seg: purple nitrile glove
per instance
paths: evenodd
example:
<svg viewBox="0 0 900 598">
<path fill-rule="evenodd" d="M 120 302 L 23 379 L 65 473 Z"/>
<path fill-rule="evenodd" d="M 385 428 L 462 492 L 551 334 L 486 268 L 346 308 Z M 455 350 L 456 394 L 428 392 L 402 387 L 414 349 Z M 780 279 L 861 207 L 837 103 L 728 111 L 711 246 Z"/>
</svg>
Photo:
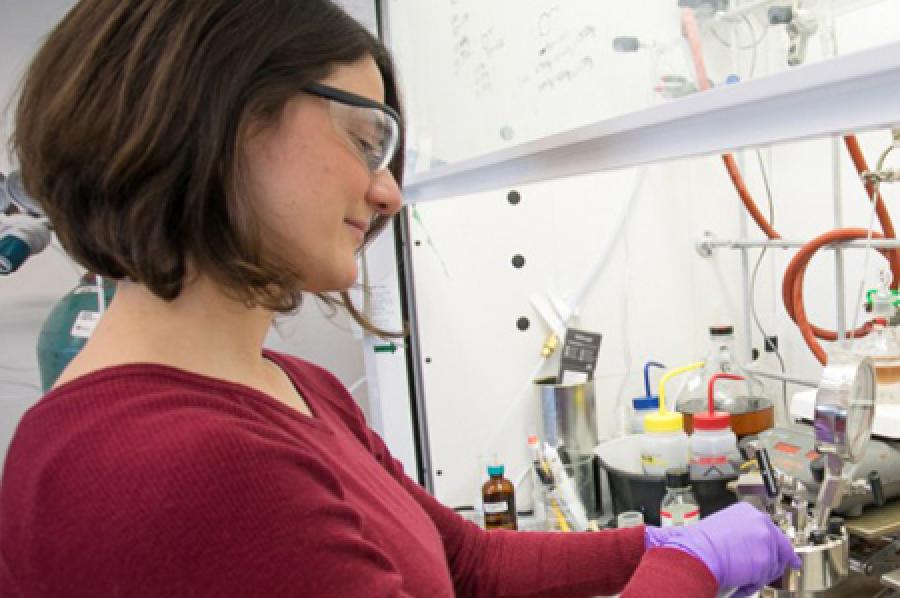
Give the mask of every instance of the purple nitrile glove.
<svg viewBox="0 0 900 598">
<path fill-rule="evenodd" d="M 704 563 L 716 579 L 720 589 L 736 588 L 733 598 L 751 595 L 782 575 L 786 567 L 800 568 L 801 562 L 790 541 L 774 524 L 768 516 L 747 503 L 739 502 L 694 524 L 683 527 L 645 528 L 645 549 L 660 547 L 676 548 L 690 554 Z"/>
</svg>

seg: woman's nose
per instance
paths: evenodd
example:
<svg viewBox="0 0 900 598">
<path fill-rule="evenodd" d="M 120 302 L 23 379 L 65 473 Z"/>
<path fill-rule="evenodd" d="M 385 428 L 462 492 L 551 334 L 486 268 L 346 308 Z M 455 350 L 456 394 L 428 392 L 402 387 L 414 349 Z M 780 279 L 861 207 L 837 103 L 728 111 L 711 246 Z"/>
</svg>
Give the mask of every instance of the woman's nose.
<svg viewBox="0 0 900 598">
<path fill-rule="evenodd" d="M 377 173 L 373 177 L 372 182 L 368 190 L 366 199 L 375 209 L 378 214 L 383 215 L 390 216 L 396 213 L 400 210 L 402 203 L 402 195 L 399 187 L 390 170 L 386 169 Z"/>
</svg>

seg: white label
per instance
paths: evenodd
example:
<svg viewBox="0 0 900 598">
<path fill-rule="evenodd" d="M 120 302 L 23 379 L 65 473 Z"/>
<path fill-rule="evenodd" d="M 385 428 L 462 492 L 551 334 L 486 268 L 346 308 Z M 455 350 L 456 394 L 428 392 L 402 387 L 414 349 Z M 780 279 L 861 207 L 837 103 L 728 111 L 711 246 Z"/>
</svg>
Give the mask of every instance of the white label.
<svg viewBox="0 0 900 598">
<path fill-rule="evenodd" d="M 90 311 L 80 311 L 71 329 L 71 334 L 73 337 L 84 338 L 89 338 L 93 332 L 101 316 L 98 312 Z"/>
<path fill-rule="evenodd" d="M 700 513 L 699 509 L 696 505 L 686 504 L 673 504 L 660 510 L 661 527 L 683 526 L 695 523 L 699 518 Z"/>
<path fill-rule="evenodd" d="M 495 514 L 504 513 L 508 511 L 508 503 L 505 501 L 501 502 L 492 502 L 484 503 L 484 512 L 487 514 Z"/>
<path fill-rule="evenodd" d="M 660 454 L 648 453 L 642 453 L 641 456 L 641 461 L 644 466 L 652 467 L 656 467 L 660 468 L 665 469 L 667 465 L 667 461 Z"/>
</svg>

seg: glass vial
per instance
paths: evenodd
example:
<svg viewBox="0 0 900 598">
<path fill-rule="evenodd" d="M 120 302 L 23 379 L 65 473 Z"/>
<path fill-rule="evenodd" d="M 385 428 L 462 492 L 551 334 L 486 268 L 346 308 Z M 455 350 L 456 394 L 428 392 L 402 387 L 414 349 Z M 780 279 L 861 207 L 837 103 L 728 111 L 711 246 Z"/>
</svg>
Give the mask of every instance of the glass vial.
<svg viewBox="0 0 900 598">
<path fill-rule="evenodd" d="M 691 489 L 689 469 L 682 467 L 666 470 L 666 484 L 667 492 L 661 504 L 660 517 L 662 527 L 681 526 L 692 524 L 699 520 L 700 512 L 697 500 Z"/>
<path fill-rule="evenodd" d="M 517 525 L 514 490 L 514 486 L 508 479 L 504 478 L 504 465 L 492 465 L 487 468 L 490 479 L 482 485 L 482 498 L 484 511 L 485 529 L 504 529 L 517 530 Z"/>
</svg>

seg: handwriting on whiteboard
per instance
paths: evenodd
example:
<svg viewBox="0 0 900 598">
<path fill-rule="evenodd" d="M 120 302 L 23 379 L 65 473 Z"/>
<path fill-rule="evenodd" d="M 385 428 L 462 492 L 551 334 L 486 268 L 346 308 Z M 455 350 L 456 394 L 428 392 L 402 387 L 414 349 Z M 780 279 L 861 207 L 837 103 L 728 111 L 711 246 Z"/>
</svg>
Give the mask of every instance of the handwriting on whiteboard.
<svg viewBox="0 0 900 598">
<path fill-rule="evenodd" d="M 528 17 L 529 27 L 515 26 L 515 20 L 503 15 L 497 7 L 521 12 L 521 6 L 504 2 L 495 5 L 473 0 L 450 0 L 450 39 L 454 75 L 464 87 L 472 90 L 477 98 L 492 94 L 504 80 L 497 75 L 502 69 L 514 75 L 512 79 L 525 87 L 521 91 L 527 93 L 541 93 L 575 85 L 578 79 L 590 75 L 596 65 L 600 37 L 595 26 L 578 18 L 577 11 L 562 2 L 555 3 Z"/>
<path fill-rule="evenodd" d="M 545 11 L 538 16 L 537 30 L 539 46 L 537 50 L 536 62 L 531 73 L 522 78 L 524 83 L 532 85 L 535 91 L 544 92 L 552 90 L 556 87 L 572 83 L 593 70 L 598 39 L 597 28 L 591 24 L 580 24 L 574 27 L 569 24 L 578 21 L 565 20 L 572 15 L 564 14 L 559 4 Z"/>
</svg>

